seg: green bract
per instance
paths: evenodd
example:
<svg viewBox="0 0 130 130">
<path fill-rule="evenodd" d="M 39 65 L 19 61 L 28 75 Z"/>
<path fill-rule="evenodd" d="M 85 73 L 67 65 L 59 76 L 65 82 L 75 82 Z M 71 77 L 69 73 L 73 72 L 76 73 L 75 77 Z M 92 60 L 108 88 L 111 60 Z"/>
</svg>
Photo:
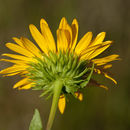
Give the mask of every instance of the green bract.
<svg viewBox="0 0 130 130">
<path fill-rule="evenodd" d="M 60 51 L 61 52 L 57 54 L 50 51 L 48 55 L 44 54 L 42 54 L 43 58 L 37 58 L 35 59 L 39 62 L 34 63 L 34 62 L 29 64 L 30 66 L 28 69 L 29 73 L 27 75 L 34 83 L 33 89 L 36 90 L 44 90 L 41 96 L 48 94 L 49 94 L 49 98 L 54 92 L 55 81 L 60 80 L 63 82 L 63 85 L 61 93 L 67 94 L 68 93 L 72 93 L 70 94 L 74 95 L 74 93 L 78 91 L 78 89 L 85 87 L 89 81 L 91 77 L 93 71 L 94 65 L 91 65 L 91 67 L 89 62 L 84 60 L 80 60 L 80 57 L 75 54 L 68 52 L 65 53 Z"/>
</svg>

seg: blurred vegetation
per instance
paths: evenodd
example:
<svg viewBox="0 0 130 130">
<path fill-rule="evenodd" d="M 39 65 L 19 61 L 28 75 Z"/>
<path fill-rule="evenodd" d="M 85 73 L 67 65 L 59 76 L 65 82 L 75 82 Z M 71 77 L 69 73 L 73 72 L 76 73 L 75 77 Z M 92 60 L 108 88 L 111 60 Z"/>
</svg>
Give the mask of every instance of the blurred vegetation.
<svg viewBox="0 0 130 130">
<path fill-rule="evenodd" d="M 130 85 L 129 81 L 130 75 L 130 71 L 129 67 L 130 63 L 130 24 L 129 9 L 130 1 L 128 0 L 87 0 L 47 0 L 49 1 L 41 0 L 0 0 L 0 54 L 10 52 L 5 46 L 5 42 L 12 42 L 11 38 L 15 36 L 17 37 L 24 36 L 29 38 L 32 40 L 28 27 L 29 24 L 32 23 L 39 27 L 39 22 L 42 17 L 45 18 L 50 26 L 55 37 L 55 33 L 61 18 L 64 16 L 71 22 L 73 18 L 77 18 L 79 25 L 79 39 L 88 31 L 92 31 L 94 33 L 94 37 L 98 33 L 102 31 L 106 31 L 107 33 L 106 39 L 114 40 L 114 44 L 106 51 L 101 56 L 117 53 L 121 56 L 122 60 L 114 63 L 112 70 L 111 70 L 114 74 L 114 76 L 118 82 L 118 86 L 113 86 L 115 85 L 107 80 L 106 81 L 109 87 L 108 91 L 103 90 L 105 89 L 99 88 L 89 87 L 84 90 L 84 98 L 83 102 L 80 102 L 75 99 L 71 97 L 67 105 L 64 115 L 62 115 L 58 112 L 54 123 L 53 130 L 130 130 L 130 102 L 129 104 L 130 96 Z M 19 77 L 16 76 L 12 77 L 0 77 L 0 130 L 28 130 L 29 125 L 35 108 L 39 109 L 42 119 L 43 123 L 43 127 L 45 127 L 47 121 L 51 103 L 51 101 L 46 101 L 45 98 L 38 98 L 40 92 L 34 91 L 19 91 L 12 88 L 13 84 L 18 81 Z M 0 62 L 0 70 L 10 65 L 6 63 Z"/>
</svg>

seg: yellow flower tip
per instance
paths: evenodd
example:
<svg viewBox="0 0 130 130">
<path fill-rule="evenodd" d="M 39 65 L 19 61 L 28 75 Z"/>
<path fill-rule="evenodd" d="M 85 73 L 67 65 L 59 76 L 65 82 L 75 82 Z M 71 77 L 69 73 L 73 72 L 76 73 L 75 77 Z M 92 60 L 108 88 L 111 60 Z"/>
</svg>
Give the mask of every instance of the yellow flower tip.
<svg viewBox="0 0 130 130">
<path fill-rule="evenodd" d="M 102 32 L 98 34 L 92 43 L 92 45 L 97 45 L 103 43 L 104 38 L 105 40 L 106 32 Z"/>
<path fill-rule="evenodd" d="M 0 74 L 2 74 L 2 70 L 1 69 Z"/>
<path fill-rule="evenodd" d="M 99 37 L 104 37 L 105 39 L 106 33 L 107 32 L 102 32 L 97 35 Z"/>
<path fill-rule="evenodd" d="M 6 43 L 5 46 L 7 47 L 11 46 L 9 45 L 13 43 L 11 43 Z"/>
<path fill-rule="evenodd" d="M 86 37 L 89 37 L 90 38 L 90 42 L 91 41 L 93 34 L 91 31 L 89 32 L 87 32 Z"/>
<path fill-rule="evenodd" d="M 103 69 L 107 69 L 112 67 L 112 64 L 108 64 L 104 66 L 103 65 Z"/>
<path fill-rule="evenodd" d="M 19 87 L 18 85 L 17 87 L 16 83 L 13 87 L 13 89 L 15 89 Z"/>
<path fill-rule="evenodd" d="M 121 60 L 123 59 L 118 56 L 120 55 L 115 54 L 112 56 L 116 59 L 114 60 Z"/>
<path fill-rule="evenodd" d="M 4 53 L 2 54 L 0 55 L 2 56 L 6 56 L 6 54 Z"/>
<path fill-rule="evenodd" d="M 100 69 L 98 69 L 94 68 L 94 70 L 97 74 L 101 74 L 101 73 Z"/>
<path fill-rule="evenodd" d="M 64 17 L 62 17 L 61 22 L 67 22 L 67 19 Z"/>
<path fill-rule="evenodd" d="M 4 61 L 6 59 L 0 59 L 0 61 Z"/>
<path fill-rule="evenodd" d="M 99 85 L 99 87 L 104 88 L 106 90 L 108 90 L 108 87 L 103 85 Z"/>
<path fill-rule="evenodd" d="M 20 39 L 16 37 L 12 37 L 13 40 L 16 41 Z"/>
<path fill-rule="evenodd" d="M 32 24 L 30 24 L 29 27 L 29 29 L 31 33 L 36 30 L 37 30 L 36 26 Z"/>
<path fill-rule="evenodd" d="M 12 37 L 13 40 L 15 41 L 17 38 L 16 37 Z"/>
<path fill-rule="evenodd" d="M 30 84 L 27 84 L 21 87 L 18 87 L 19 90 L 26 90 L 32 88 L 33 83 L 28 83 Z"/>
<path fill-rule="evenodd" d="M 42 18 L 40 21 L 40 25 L 44 24 L 48 25 L 46 21 L 44 21 L 46 20 Z"/>
<path fill-rule="evenodd" d="M 23 79 L 17 82 L 13 87 L 14 88 L 19 88 L 21 86 L 25 85 L 29 83 L 28 80 L 28 78 L 23 78 Z"/>
<path fill-rule="evenodd" d="M 29 26 L 30 31 L 31 30 L 34 28 L 36 28 L 35 25 L 31 24 Z"/>
<path fill-rule="evenodd" d="M 19 86 L 14 85 L 13 88 L 14 89 L 18 88 L 19 90 Z"/>
<path fill-rule="evenodd" d="M 104 73 L 104 76 L 112 81 L 117 85 L 117 81 L 106 73 Z"/>
<path fill-rule="evenodd" d="M 86 39 L 87 42 L 88 39 L 87 38 L 90 37 L 90 40 L 92 38 L 93 34 L 91 31 L 89 32 L 87 32 L 84 36 L 86 37 L 84 40 Z"/>
<path fill-rule="evenodd" d="M 112 78 L 110 79 L 117 85 L 118 84 L 116 80 Z"/>
<path fill-rule="evenodd" d="M 59 27 L 59 29 L 65 29 L 68 23 L 65 17 L 63 17 L 60 22 Z"/>
<path fill-rule="evenodd" d="M 101 32 L 102 35 L 106 36 L 106 32 Z"/>
<path fill-rule="evenodd" d="M 74 18 L 72 22 L 72 26 L 73 24 L 78 26 L 78 22 L 76 18 Z"/>
<path fill-rule="evenodd" d="M 94 34 L 90 31 L 87 33 L 92 36 Z"/>
<path fill-rule="evenodd" d="M 7 75 L 2 75 L 2 77 L 5 77 L 9 75 Z M 0 72 L 0 74 L 1 74 L 1 73 Z"/>
<path fill-rule="evenodd" d="M 14 41 L 15 42 L 20 46 L 24 48 L 24 46 L 21 40 L 21 37 L 20 39 L 16 37 L 12 37 L 12 38 Z"/>
<path fill-rule="evenodd" d="M 107 43 L 111 45 L 115 42 L 113 41 L 104 41 Z"/>
<path fill-rule="evenodd" d="M 105 43 L 105 45 L 112 44 L 114 42 L 112 41 L 106 41 L 101 43 Z"/>
<path fill-rule="evenodd" d="M 83 94 L 78 92 L 75 93 L 76 98 L 78 98 L 81 102 L 83 99 Z"/>
<path fill-rule="evenodd" d="M 65 109 L 66 101 L 65 100 L 65 96 L 63 95 L 61 95 L 59 99 L 58 106 L 60 113 L 63 114 Z"/>
</svg>

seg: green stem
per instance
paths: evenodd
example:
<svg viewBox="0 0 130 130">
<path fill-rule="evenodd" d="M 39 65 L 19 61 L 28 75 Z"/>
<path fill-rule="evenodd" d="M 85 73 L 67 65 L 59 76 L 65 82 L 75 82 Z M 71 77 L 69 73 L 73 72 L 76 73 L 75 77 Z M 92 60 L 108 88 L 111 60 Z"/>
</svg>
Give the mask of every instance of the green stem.
<svg viewBox="0 0 130 130">
<path fill-rule="evenodd" d="M 52 103 L 51 109 L 48 121 L 46 130 L 51 130 L 51 129 L 54 119 L 58 104 L 58 101 L 60 96 L 61 90 L 63 86 L 63 84 L 61 80 L 58 80 L 55 82 L 54 91 Z"/>
</svg>

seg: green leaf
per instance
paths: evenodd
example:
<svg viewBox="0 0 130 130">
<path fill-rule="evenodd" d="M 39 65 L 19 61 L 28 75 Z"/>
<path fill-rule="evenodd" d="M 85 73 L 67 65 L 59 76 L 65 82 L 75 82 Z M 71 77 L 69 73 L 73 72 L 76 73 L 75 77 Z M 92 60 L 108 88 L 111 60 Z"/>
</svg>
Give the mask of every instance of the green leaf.
<svg viewBox="0 0 130 130">
<path fill-rule="evenodd" d="M 36 108 L 32 119 L 29 127 L 29 130 L 42 130 L 42 124 L 39 112 Z"/>
</svg>

